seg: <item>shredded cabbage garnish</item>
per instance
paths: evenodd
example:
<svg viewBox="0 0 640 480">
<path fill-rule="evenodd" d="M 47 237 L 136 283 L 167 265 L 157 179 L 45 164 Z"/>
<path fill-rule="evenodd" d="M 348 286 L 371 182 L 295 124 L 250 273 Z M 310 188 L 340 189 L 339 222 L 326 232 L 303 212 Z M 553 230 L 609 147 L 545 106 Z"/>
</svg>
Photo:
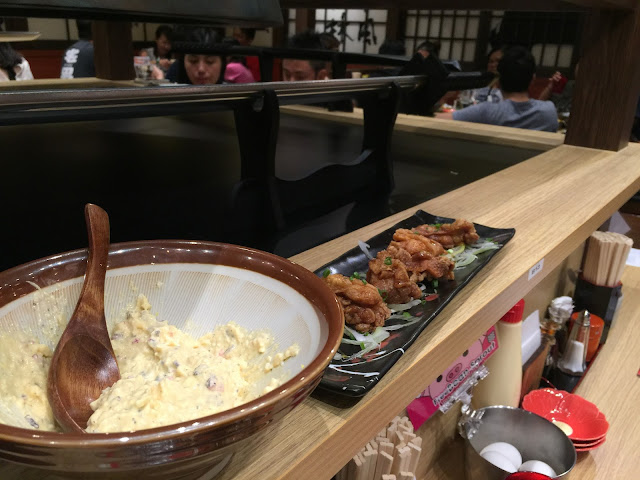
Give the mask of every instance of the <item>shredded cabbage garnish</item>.
<svg viewBox="0 0 640 480">
<path fill-rule="evenodd" d="M 463 244 L 447 250 L 447 256 L 453 260 L 455 265 L 454 269 L 460 269 L 474 262 L 478 258 L 477 255 L 492 250 L 498 249 L 501 245 L 495 242 L 484 239 L 481 239 L 473 245 L 467 245 Z"/>
<path fill-rule="evenodd" d="M 415 324 L 419 322 L 420 321 L 420 317 L 413 317 L 413 319 L 403 324 L 399 324 L 386 326 L 382 328 L 388 332 L 391 331 L 402 329 Z"/>
<path fill-rule="evenodd" d="M 414 306 L 415 306 L 421 303 L 421 299 L 415 299 L 407 303 L 401 304 L 389 304 L 387 305 L 390 310 L 394 313 L 396 312 L 408 310 Z"/>
<path fill-rule="evenodd" d="M 474 244 L 467 246 L 467 250 L 468 249 L 474 254 L 478 254 L 483 253 L 487 251 L 498 249 L 501 245 L 495 242 L 483 239 L 481 239 Z"/>
<path fill-rule="evenodd" d="M 358 243 L 359 248 L 360 248 L 370 261 L 371 260 L 375 258 L 370 252 L 369 250 L 371 246 L 364 242 L 359 240 Z"/>
<path fill-rule="evenodd" d="M 375 349 L 380 347 L 382 342 L 387 339 L 390 335 L 386 330 L 381 327 L 377 327 L 371 334 L 363 334 L 345 325 L 345 331 L 351 335 L 354 339 L 342 338 L 341 343 L 360 346 L 361 350 L 355 354 L 348 357 L 338 353 L 333 358 L 337 360 L 349 360 L 358 358 Z"/>
</svg>

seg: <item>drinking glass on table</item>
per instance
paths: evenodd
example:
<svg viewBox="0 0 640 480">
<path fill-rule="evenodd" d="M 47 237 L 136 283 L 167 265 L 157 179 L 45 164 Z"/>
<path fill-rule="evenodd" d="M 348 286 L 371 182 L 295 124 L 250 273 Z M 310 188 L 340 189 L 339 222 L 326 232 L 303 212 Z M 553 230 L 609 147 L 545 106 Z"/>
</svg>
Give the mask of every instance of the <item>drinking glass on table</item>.
<svg viewBox="0 0 640 480">
<path fill-rule="evenodd" d="M 153 66 L 151 63 L 150 57 L 146 56 L 134 56 L 134 68 L 137 80 L 150 80 Z"/>
<path fill-rule="evenodd" d="M 473 95 L 473 90 L 465 90 L 461 91 L 456 101 L 456 108 L 457 110 L 465 108 L 471 105 L 475 104 L 474 93 Z"/>
</svg>

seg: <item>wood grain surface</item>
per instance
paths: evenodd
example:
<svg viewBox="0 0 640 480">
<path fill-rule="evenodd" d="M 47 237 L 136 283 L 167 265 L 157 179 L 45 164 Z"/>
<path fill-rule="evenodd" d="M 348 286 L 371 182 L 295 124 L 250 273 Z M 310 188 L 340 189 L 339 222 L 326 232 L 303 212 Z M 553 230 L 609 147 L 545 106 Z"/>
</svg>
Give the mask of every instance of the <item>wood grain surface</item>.
<svg viewBox="0 0 640 480">
<path fill-rule="evenodd" d="M 634 57 L 640 48 L 640 7 L 634 12 L 607 10 L 595 10 L 588 16 L 583 37 L 583 52 L 580 60 L 573 97 L 571 115 L 565 143 L 601 149 L 618 150 L 628 143 L 640 89 L 640 63 L 628 60 Z M 621 92 L 615 96 L 611 92 Z"/>
<path fill-rule="evenodd" d="M 141 84 L 136 83 L 132 80 L 124 80 L 120 81 L 100 79 L 95 77 L 86 77 L 88 78 L 64 79 L 55 78 L 43 79 L 26 80 L 18 82 L 0 82 L 0 93 L 6 91 L 38 90 L 45 89 L 79 89 L 102 88 L 132 87 L 136 86 L 141 88 Z"/>
<path fill-rule="evenodd" d="M 423 210 L 443 216 L 460 217 L 494 227 L 516 227 L 516 236 L 468 286 L 451 302 L 377 386 L 357 403 L 349 407 L 332 406 L 316 398 L 309 398 L 280 422 L 243 445 L 220 478 L 225 479 L 298 479 L 302 478 L 329 479 L 365 444 L 492 324 L 577 248 L 587 237 L 640 188 L 640 145 L 631 145 L 619 152 L 607 152 L 569 146 L 562 146 L 420 205 Z M 358 239 L 367 239 L 413 213 L 415 209 L 410 209 L 298 255 L 292 258 L 312 271 L 356 245 Z M 529 280 L 529 269 L 544 258 L 544 269 Z"/>
<path fill-rule="evenodd" d="M 640 477 L 640 456 L 637 449 L 640 444 L 640 418 L 637 405 L 640 398 L 640 379 L 637 375 L 640 368 L 640 301 L 640 268 L 627 266 L 622 278 L 624 299 L 617 320 L 610 332 L 606 343 L 601 349 L 584 379 L 575 392 L 595 404 L 606 416 L 610 426 L 605 443 L 597 449 L 589 452 L 579 453 L 576 466 L 571 473 L 571 478 L 584 480 L 619 479 L 631 479 Z"/>
<path fill-rule="evenodd" d="M 103 79 L 116 80 L 133 80 L 135 77 L 133 62 L 131 56 L 132 43 L 131 22 L 103 21 L 94 21 L 92 27 L 94 50 L 94 58 L 96 77 Z"/>
<path fill-rule="evenodd" d="M 530 149 L 540 151 L 547 151 L 560 145 L 564 142 L 564 134 L 545 132 L 473 123 L 403 114 L 398 114 L 394 130 L 404 132 L 450 139 L 467 140 L 485 143 Z M 360 125 L 363 120 L 362 109 L 356 109 L 353 113 L 349 112 L 329 111 L 322 108 L 310 106 L 283 106 L 280 111 L 313 118 Z"/>
</svg>

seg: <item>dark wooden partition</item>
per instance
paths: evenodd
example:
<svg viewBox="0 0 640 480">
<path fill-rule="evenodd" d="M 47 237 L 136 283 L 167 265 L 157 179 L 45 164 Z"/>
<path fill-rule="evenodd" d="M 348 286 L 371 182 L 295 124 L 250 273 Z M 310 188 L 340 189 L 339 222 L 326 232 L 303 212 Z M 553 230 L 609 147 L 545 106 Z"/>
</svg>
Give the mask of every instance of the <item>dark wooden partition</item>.
<svg viewBox="0 0 640 480">
<path fill-rule="evenodd" d="M 109 80 L 131 80 L 135 78 L 135 74 L 133 66 L 132 49 L 132 41 L 131 22 L 93 21 L 93 28 L 94 56 L 96 77 Z"/>
<path fill-rule="evenodd" d="M 570 123 L 565 143 L 574 145 L 615 151 L 625 147 L 628 143 L 635 110 L 640 93 L 640 9 L 633 11 L 593 10 L 589 16 L 585 29 L 583 52 L 580 61 L 573 101 Z"/>
</svg>

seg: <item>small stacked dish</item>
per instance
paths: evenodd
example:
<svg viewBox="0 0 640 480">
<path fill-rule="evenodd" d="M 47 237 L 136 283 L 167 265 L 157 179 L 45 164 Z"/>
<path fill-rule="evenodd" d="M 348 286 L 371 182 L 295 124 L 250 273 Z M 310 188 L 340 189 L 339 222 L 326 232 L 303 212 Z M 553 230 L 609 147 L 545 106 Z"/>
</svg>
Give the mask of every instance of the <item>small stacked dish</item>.
<svg viewBox="0 0 640 480">
<path fill-rule="evenodd" d="M 605 442 L 609 425 L 604 414 L 599 410 L 597 406 L 578 395 L 559 390 L 547 388 L 532 391 L 523 398 L 522 408 L 536 414 L 550 421 L 563 430 L 574 444 L 577 452 L 589 451 L 597 448 Z"/>
<path fill-rule="evenodd" d="M 546 475 L 540 473 L 534 472 L 517 472 L 508 476 L 505 480 L 548 480 L 552 478 Z"/>
</svg>

